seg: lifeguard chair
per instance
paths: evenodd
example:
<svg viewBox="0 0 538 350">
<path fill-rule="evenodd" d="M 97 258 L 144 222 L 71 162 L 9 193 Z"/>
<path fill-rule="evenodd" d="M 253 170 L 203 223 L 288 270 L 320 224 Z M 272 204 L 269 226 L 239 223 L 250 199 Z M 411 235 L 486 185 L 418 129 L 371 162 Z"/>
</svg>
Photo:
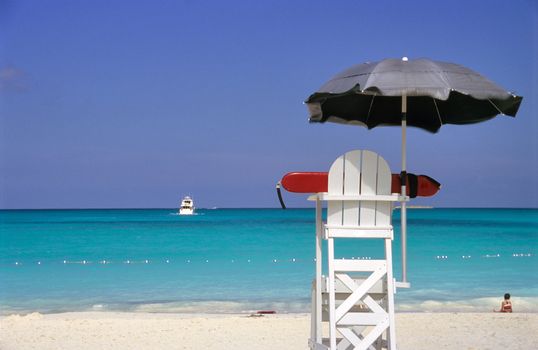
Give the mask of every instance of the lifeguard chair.
<svg viewBox="0 0 538 350">
<path fill-rule="evenodd" d="M 328 192 L 313 195 L 308 199 L 316 201 L 316 274 L 312 290 L 312 315 L 310 348 L 317 350 L 322 349 L 341 350 L 358 349 L 365 350 L 396 349 L 394 310 L 394 296 L 396 285 L 393 277 L 392 262 L 392 243 L 393 237 L 392 214 L 393 202 L 407 200 L 398 194 L 391 194 L 391 172 L 385 160 L 374 152 L 363 150 L 353 150 L 339 157 L 331 166 L 328 177 Z M 384 259 L 370 260 L 372 259 L 356 260 L 335 258 L 335 240 L 342 239 L 384 239 Z M 328 270 L 328 277 L 322 276 L 322 240 L 327 240 L 327 250 L 326 259 Z M 327 201 L 327 219 L 325 224 L 322 220 L 322 204 Z M 323 334 L 323 322 L 328 322 L 328 337 Z"/>
</svg>

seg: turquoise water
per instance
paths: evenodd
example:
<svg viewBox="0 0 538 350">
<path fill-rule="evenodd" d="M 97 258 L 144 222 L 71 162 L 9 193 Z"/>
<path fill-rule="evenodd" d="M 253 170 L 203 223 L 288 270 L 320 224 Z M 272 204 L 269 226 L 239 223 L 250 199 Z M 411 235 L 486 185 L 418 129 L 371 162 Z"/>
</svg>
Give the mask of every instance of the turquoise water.
<svg viewBox="0 0 538 350">
<path fill-rule="evenodd" d="M 229 209 L 201 210 L 195 216 L 180 216 L 172 209 L 154 210 L 42 210 L 0 211 L 0 313 L 49 312 L 91 310 L 111 310 L 175 312 L 245 312 L 260 309 L 274 309 L 280 312 L 308 312 L 311 280 L 314 274 L 314 209 Z M 397 311 L 489 311 L 498 304 L 505 292 L 511 292 L 516 310 L 538 312 L 538 209 L 429 209 L 408 211 L 408 277 L 412 284 L 410 290 L 398 290 L 396 297 Z M 346 258 L 376 258 L 382 255 L 382 245 L 370 240 L 354 240 L 337 246 L 337 255 Z M 400 273 L 399 211 L 393 212 L 396 235 L 394 245 L 396 278 Z"/>
</svg>

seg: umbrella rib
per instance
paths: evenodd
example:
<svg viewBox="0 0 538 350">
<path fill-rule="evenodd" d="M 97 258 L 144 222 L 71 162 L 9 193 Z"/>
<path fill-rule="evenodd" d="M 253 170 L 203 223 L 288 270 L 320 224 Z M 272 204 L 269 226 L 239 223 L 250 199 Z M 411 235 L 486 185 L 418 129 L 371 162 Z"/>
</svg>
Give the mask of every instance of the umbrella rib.
<svg viewBox="0 0 538 350">
<path fill-rule="evenodd" d="M 499 113 L 500 114 L 504 114 L 497 106 L 496 104 L 491 101 L 491 99 L 488 99 L 488 100 L 494 107 Z"/>
<path fill-rule="evenodd" d="M 440 114 L 435 98 L 432 98 L 432 99 L 434 103 L 435 109 L 436 107 L 437 114 L 440 124 L 441 127 L 443 124 Z"/>
<path fill-rule="evenodd" d="M 367 117 L 366 118 L 365 124 L 368 125 L 368 121 L 371 113 L 371 111 L 373 104 L 376 94 L 374 93 L 372 96 L 372 97 L 369 108 Z"/>
</svg>

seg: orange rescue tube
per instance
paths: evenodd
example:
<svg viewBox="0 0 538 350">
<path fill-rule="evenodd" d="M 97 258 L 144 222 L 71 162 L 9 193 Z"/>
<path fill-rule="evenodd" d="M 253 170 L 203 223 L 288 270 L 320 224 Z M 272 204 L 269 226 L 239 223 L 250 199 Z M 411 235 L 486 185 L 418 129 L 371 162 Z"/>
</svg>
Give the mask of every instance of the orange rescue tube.
<svg viewBox="0 0 538 350">
<path fill-rule="evenodd" d="M 312 193 L 327 192 L 328 188 L 328 172 L 291 172 L 283 176 L 281 182 L 282 186 L 289 192 L 300 193 Z M 434 179 L 426 175 L 416 175 L 407 173 L 407 195 L 413 198 L 417 196 L 426 197 L 433 196 L 439 191 L 441 184 Z M 391 189 L 392 193 L 400 193 L 401 189 L 400 174 L 392 174 L 392 184 Z"/>
</svg>

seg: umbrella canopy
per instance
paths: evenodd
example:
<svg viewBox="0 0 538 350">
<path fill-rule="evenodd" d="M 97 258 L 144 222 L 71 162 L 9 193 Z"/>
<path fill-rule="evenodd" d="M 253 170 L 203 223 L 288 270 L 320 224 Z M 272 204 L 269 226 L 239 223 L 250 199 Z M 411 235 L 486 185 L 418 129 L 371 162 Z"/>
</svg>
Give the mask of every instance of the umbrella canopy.
<svg viewBox="0 0 538 350">
<path fill-rule="evenodd" d="M 407 125 L 421 128 L 436 133 L 443 124 L 469 124 L 488 120 L 499 114 L 516 116 L 522 97 L 511 94 L 479 74 L 460 65 L 426 59 L 409 60 L 405 59 L 387 59 L 377 62 L 359 64 L 349 68 L 337 75 L 326 83 L 305 101 L 309 109 L 311 122 L 332 122 L 363 125 L 370 129 L 382 125 L 401 125 L 402 105 L 402 96 L 407 96 Z"/>
</svg>

